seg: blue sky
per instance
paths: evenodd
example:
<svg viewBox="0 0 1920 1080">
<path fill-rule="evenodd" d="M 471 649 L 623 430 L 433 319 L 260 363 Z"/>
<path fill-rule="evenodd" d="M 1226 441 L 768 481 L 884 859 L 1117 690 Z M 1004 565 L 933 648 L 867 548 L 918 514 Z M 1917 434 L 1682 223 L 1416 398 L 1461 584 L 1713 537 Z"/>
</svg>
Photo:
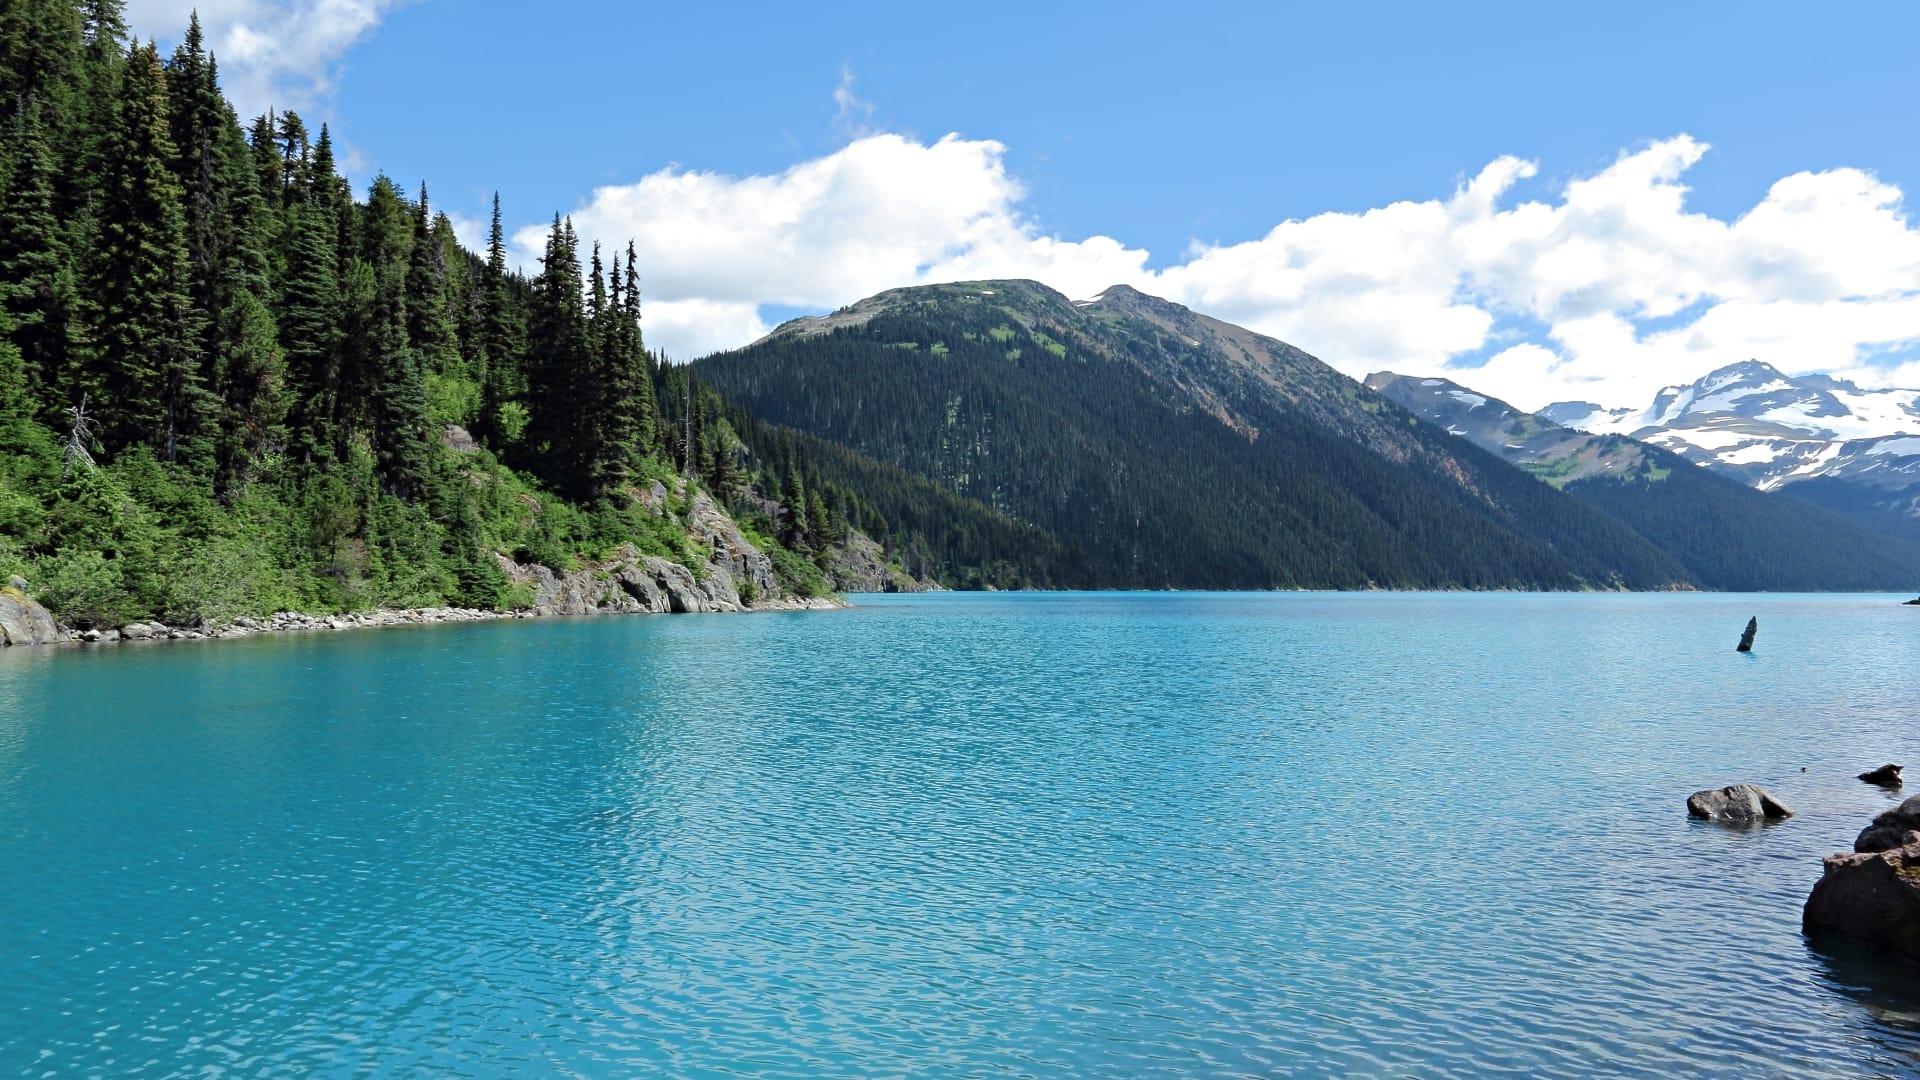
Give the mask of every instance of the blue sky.
<svg viewBox="0 0 1920 1080">
<path fill-rule="evenodd" d="M 735 343 L 789 311 L 836 306 L 882 287 L 976 270 L 1030 273 L 1072 293 L 1123 279 L 1297 342 L 1345 369 L 1440 370 L 1533 407 L 1552 397 L 1626 398 L 1756 351 L 1783 368 L 1911 380 L 1916 252 L 1897 196 L 1920 183 L 1919 78 L 1910 59 L 1920 8 L 1862 3 L 1837 17 L 1786 4 L 1440 5 L 1120 4 L 683 4 L 206 0 L 199 4 L 234 94 L 249 105 L 285 99 L 332 123 L 359 174 L 427 181 L 439 206 L 475 222 L 497 188 L 513 229 L 568 211 L 612 244 L 641 229 L 659 342 L 684 353 Z M 1500 171 L 1496 209 L 1536 202 L 1561 214 L 1548 238 L 1520 218 L 1490 224 L 1455 205 L 1458 189 L 1507 157 L 1529 166 Z M 1730 229 L 1794 176 L 1824 178 L 1771 208 L 1799 215 L 1767 231 Z M 189 2 L 132 0 L 135 29 L 168 37 Z M 1610 177 L 1638 190 L 1576 204 L 1568 185 Z M 862 212 L 900 188 L 919 188 L 923 202 Z M 1562 263 L 1621 247 L 1568 279 Z M 1366 215 L 1401 202 L 1435 212 Z M 854 243 L 870 216 L 889 231 Z M 1660 236 L 1686 238 L 1680 251 L 1657 250 Z M 1874 277 L 1835 270 L 1870 263 Z M 1609 216 L 1638 224 L 1608 233 Z M 1621 168 L 1638 153 L 1652 170 Z"/>
</svg>

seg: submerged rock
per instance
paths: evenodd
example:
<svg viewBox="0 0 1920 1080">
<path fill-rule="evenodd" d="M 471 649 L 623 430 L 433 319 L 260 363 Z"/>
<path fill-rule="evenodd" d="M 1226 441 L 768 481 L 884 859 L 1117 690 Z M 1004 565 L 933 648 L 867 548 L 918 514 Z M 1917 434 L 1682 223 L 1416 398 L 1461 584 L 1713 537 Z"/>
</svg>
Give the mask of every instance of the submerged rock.
<svg viewBox="0 0 1920 1080">
<path fill-rule="evenodd" d="M 1717 789 L 1698 791 L 1687 799 L 1688 812 L 1692 816 L 1723 823 L 1740 824 L 1779 820 L 1792 816 L 1793 811 L 1759 786 L 1747 784 L 1740 784 Z"/>
<path fill-rule="evenodd" d="M 22 588 L 11 584 L 0 590 L 0 645 L 51 644 L 63 638 L 53 618 L 46 608 L 26 595 Z"/>
<path fill-rule="evenodd" d="M 1810 933 L 1831 932 L 1879 945 L 1909 960 L 1920 961 L 1920 834 L 1915 835 L 1916 843 L 1880 851 L 1833 854 L 1823 859 L 1823 874 L 1810 893 L 1803 910 L 1803 928 Z"/>
<path fill-rule="evenodd" d="M 1896 788 L 1902 786 L 1903 782 L 1902 776 L 1903 766 L 1895 764 L 1887 764 L 1880 767 L 1857 775 L 1860 780 L 1883 787 Z"/>
<path fill-rule="evenodd" d="M 1897 806 L 1879 814 L 1856 837 L 1853 850 L 1858 853 L 1881 852 L 1904 846 L 1910 842 L 1908 834 L 1920 834 L 1920 794 L 1907 799 Z"/>
</svg>

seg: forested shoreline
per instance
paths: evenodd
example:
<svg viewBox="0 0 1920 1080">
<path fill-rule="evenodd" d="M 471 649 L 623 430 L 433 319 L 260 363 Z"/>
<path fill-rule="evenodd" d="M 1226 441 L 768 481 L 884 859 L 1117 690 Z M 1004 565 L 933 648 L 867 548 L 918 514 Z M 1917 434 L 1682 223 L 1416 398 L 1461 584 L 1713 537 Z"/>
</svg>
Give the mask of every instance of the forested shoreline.
<svg viewBox="0 0 1920 1080">
<path fill-rule="evenodd" d="M 890 543 L 886 517 L 813 471 L 804 441 L 761 427 L 755 448 L 743 443 L 726 403 L 643 342 L 642 273 L 634 252 L 585 247 L 567 219 L 555 215 L 537 274 L 510 268 L 497 195 L 486 252 L 466 252 L 423 184 L 414 191 L 378 174 L 358 199 L 338 170 L 332 133 L 284 110 L 243 121 L 223 95 L 196 18 L 169 57 L 127 34 L 120 0 L 16 0 L 0 17 L 0 581 L 19 575 L 63 620 L 80 627 L 153 617 L 190 625 L 282 610 L 337 611 L 450 605 L 501 610 L 529 603 L 502 569 L 501 557 L 563 569 L 629 551 L 697 566 L 705 555 L 681 525 L 693 492 L 706 490 L 773 559 L 784 590 L 806 597 L 827 591 L 826 552 L 858 527 Z M 952 569 L 922 558 L 921 574 Z"/>
</svg>

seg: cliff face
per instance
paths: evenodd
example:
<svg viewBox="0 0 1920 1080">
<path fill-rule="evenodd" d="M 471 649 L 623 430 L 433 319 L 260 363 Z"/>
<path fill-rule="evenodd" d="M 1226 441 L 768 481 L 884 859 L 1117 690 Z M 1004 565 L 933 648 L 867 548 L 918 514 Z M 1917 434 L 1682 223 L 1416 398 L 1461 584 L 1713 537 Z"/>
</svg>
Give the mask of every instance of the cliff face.
<svg viewBox="0 0 1920 1080">
<path fill-rule="evenodd" d="M 936 585 L 915 579 L 897 566 L 888 562 L 880 545 L 871 538 L 857 531 L 852 531 L 845 542 L 832 548 L 826 555 L 826 572 L 834 588 L 840 592 L 909 593 L 931 591 Z"/>
</svg>

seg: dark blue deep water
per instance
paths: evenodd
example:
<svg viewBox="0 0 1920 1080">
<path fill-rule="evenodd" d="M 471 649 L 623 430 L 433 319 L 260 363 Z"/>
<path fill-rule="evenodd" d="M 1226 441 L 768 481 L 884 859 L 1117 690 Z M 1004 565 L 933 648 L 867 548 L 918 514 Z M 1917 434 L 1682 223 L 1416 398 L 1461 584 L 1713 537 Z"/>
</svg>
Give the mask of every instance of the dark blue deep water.
<svg viewBox="0 0 1920 1080">
<path fill-rule="evenodd" d="M 0 650 L 0 1073 L 33 1075 L 534 1074 L 1003 1075 L 1920 1074 L 1920 991 L 1871 954 L 1814 947 L 1799 932 L 1799 907 L 1820 865 L 1891 798 L 1851 777 L 1886 760 L 1920 765 L 1920 610 L 1886 597 L 1108 594 L 863 598 L 848 612 L 501 623 L 94 649 Z M 1687 792 L 1737 781 L 1763 782 L 1801 813 L 1782 826 L 1739 832 L 1687 820 Z M 1749 614 L 1761 620 L 1756 654 L 1731 649 Z"/>
</svg>

